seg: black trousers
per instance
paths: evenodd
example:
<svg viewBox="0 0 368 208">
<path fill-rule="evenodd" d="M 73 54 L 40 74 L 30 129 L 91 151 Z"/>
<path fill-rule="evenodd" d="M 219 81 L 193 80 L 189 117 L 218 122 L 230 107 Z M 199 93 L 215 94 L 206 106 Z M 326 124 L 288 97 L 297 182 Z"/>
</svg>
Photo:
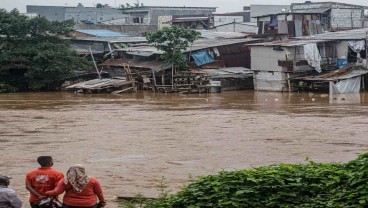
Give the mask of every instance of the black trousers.
<svg viewBox="0 0 368 208">
<path fill-rule="evenodd" d="M 34 203 L 30 203 L 31 208 L 40 208 L 40 206 L 38 204 Z"/>
<path fill-rule="evenodd" d="M 93 206 L 87 207 L 73 206 L 68 205 L 64 204 L 63 203 L 63 208 L 98 208 L 97 204 Z"/>
</svg>

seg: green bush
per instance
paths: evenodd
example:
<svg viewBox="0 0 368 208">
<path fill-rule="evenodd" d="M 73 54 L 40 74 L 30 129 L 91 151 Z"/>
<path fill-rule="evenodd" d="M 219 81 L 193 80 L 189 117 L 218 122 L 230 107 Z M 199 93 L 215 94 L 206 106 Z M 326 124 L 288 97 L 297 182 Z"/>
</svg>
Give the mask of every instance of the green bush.
<svg viewBox="0 0 368 208">
<path fill-rule="evenodd" d="M 151 204 L 147 204 L 145 208 L 186 208 L 247 207 L 298 208 L 327 208 L 331 207 L 358 208 L 363 208 L 368 207 L 368 152 L 354 160 L 344 164 L 340 163 L 322 163 L 308 162 L 308 164 L 284 164 L 274 165 L 252 169 L 228 172 L 223 171 L 216 175 L 200 177 L 176 194 L 162 197 Z"/>
<path fill-rule="evenodd" d="M 12 86 L 8 84 L 0 83 L 0 93 L 13 93 L 18 91 L 18 90 L 17 88 Z"/>
</svg>

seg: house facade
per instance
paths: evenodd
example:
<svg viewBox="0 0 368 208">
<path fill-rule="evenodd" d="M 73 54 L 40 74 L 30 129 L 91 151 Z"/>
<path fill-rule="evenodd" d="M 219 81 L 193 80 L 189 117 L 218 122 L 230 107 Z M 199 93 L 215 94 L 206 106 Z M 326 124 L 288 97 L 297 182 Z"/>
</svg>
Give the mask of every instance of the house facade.
<svg viewBox="0 0 368 208">
<path fill-rule="evenodd" d="M 50 21 L 63 21 L 72 19 L 78 24 L 97 24 L 106 21 L 120 19 L 124 19 L 128 17 L 121 12 L 123 11 L 113 8 L 108 5 L 103 5 L 99 8 L 95 7 L 84 7 L 80 2 L 77 7 L 55 6 L 46 6 L 26 5 L 27 13 L 35 13 L 39 16 L 44 17 Z"/>
<path fill-rule="evenodd" d="M 216 7 L 179 7 L 157 6 L 140 6 L 142 7 L 128 8 L 123 10 L 123 13 L 128 16 L 127 24 L 139 24 L 154 25 L 158 25 L 160 16 L 188 16 L 186 17 L 193 16 L 208 16 L 215 12 L 216 12 Z"/>
</svg>

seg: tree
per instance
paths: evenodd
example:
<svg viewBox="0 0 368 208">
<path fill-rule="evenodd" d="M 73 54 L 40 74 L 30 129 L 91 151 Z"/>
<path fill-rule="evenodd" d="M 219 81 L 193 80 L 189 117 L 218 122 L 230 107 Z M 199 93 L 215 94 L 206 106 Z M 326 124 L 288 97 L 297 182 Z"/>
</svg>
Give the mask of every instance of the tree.
<svg viewBox="0 0 368 208">
<path fill-rule="evenodd" d="M 100 3 L 98 3 L 97 5 L 96 3 L 96 8 L 102 8 L 104 6 Z"/>
<path fill-rule="evenodd" d="M 50 90 L 55 89 L 67 78 L 73 75 L 76 69 L 86 69 L 90 68 L 90 64 L 84 59 L 79 57 L 75 50 L 71 49 L 68 41 L 60 38 L 69 34 L 73 31 L 74 20 L 59 22 L 51 22 L 43 17 L 30 18 L 21 14 L 15 9 L 10 12 L 0 9 L 0 86 L 21 91 L 32 90 Z"/>
<path fill-rule="evenodd" d="M 171 27 L 165 27 L 161 30 L 148 34 L 147 38 L 148 42 L 153 44 L 157 49 L 164 51 L 162 58 L 164 59 L 166 63 L 172 66 L 172 75 L 174 74 L 174 70 L 186 69 L 188 67 L 187 63 L 187 59 L 183 52 L 184 50 L 188 48 L 190 43 L 192 43 L 199 38 L 200 34 L 199 32 L 193 30 L 189 30 L 179 26 L 173 26 Z M 173 79 L 172 82 L 173 85 Z"/>
</svg>

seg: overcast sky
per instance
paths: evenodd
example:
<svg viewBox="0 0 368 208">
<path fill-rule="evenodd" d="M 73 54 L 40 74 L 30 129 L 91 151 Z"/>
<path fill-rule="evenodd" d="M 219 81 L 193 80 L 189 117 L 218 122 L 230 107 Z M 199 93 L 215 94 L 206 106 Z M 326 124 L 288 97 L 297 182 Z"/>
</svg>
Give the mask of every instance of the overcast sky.
<svg viewBox="0 0 368 208">
<path fill-rule="evenodd" d="M 301 3 L 305 1 L 276 0 L 235 0 L 140 0 L 141 3 L 148 6 L 201 6 L 218 7 L 217 12 L 228 12 L 241 11 L 243 6 L 254 4 L 282 4 Z M 37 5 L 72 6 L 76 6 L 79 2 L 86 6 L 93 6 L 98 3 L 107 4 L 113 6 L 128 3 L 133 4 L 137 0 L 0 0 L 0 7 L 9 10 L 16 8 L 22 12 L 26 12 L 26 5 Z M 363 5 L 368 6 L 368 0 L 360 0 L 346 1 L 335 0 L 338 2 L 354 4 Z M 319 2 L 316 0 L 312 2 Z M 320 0 L 325 1 L 327 0 Z"/>
</svg>

